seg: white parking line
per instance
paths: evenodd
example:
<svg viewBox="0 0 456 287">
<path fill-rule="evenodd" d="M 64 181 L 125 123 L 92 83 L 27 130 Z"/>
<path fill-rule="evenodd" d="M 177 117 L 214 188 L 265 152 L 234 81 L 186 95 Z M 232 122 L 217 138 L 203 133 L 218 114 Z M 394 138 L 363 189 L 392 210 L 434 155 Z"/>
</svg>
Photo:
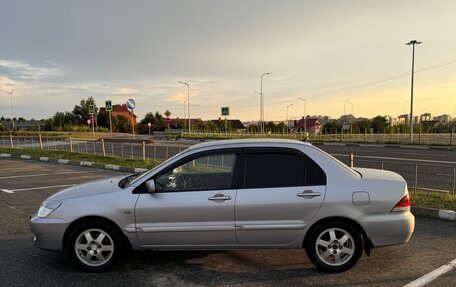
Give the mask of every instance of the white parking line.
<svg viewBox="0 0 456 287">
<path fill-rule="evenodd" d="M 407 284 L 402 287 L 419 287 L 424 286 L 433 281 L 444 274 L 456 268 L 456 259 L 454 259 L 454 260 L 438 268 Z"/>
<path fill-rule="evenodd" d="M 51 173 L 36 174 L 28 175 L 30 174 L 24 175 L 18 175 L 10 176 L 0 177 L 0 181 L 2 179 L 4 179 L 20 178 L 29 177 L 48 176 L 64 174 L 81 173 L 85 173 L 94 172 L 92 171 L 67 171 L 69 172 Z"/>
<path fill-rule="evenodd" d="M 67 185 L 62 185 L 48 186 L 40 187 L 26 188 L 10 190 L 8 189 L 0 189 L 2 191 L 6 193 L 10 193 L 11 194 L 18 191 L 25 191 L 34 190 L 45 189 L 52 188 L 69 187 L 77 185 L 75 184 L 71 184 Z"/>
</svg>

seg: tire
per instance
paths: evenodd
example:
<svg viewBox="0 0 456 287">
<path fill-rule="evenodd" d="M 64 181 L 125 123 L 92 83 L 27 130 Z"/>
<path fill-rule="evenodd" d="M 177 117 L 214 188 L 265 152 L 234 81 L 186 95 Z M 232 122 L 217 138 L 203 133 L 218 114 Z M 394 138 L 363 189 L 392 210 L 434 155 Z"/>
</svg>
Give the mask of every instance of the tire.
<svg viewBox="0 0 456 287">
<path fill-rule="evenodd" d="M 363 245 L 360 233 L 354 228 L 348 224 L 343 222 L 326 222 L 317 226 L 311 230 L 305 247 L 307 255 L 311 262 L 321 271 L 333 273 L 342 272 L 348 270 L 354 266 L 362 255 Z"/>
<path fill-rule="evenodd" d="M 99 221 L 94 222 L 88 222 L 82 223 L 74 228 L 71 232 L 67 244 L 66 243 L 67 249 L 66 251 L 72 261 L 74 262 L 85 271 L 94 272 L 99 272 L 108 270 L 118 256 L 121 251 L 121 237 L 116 230 L 109 224 Z"/>
</svg>

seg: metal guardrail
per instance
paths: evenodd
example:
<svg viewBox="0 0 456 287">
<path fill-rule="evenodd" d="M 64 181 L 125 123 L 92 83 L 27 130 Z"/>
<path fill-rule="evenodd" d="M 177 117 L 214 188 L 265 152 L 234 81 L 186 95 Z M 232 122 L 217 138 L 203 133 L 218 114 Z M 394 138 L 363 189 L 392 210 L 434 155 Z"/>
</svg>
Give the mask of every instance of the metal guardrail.
<svg viewBox="0 0 456 287">
<path fill-rule="evenodd" d="M 26 137 L 0 136 L 0 146 L 14 148 L 25 148 L 47 150 L 60 150 L 65 151 L 116 157 L 138 159 L 151 159 L 161 161 L 165 160 L 173 156 L 187 148 L 187 146 L 182 145 L 147 143 L 125 143 L 98 141 L 92 141 L 60 138 Z M 332 154 L 350 166 L 382 169 L 389 170 L 396 172 L 403 176 L 407 182 L 409 187 L 416 190 L 430 190 L 451 193 L 455 194 L 456 184 L 456 162 L 412 159 L 396 158 L 376 156 L 365 156 L 349 154 Z"/>
</svg>

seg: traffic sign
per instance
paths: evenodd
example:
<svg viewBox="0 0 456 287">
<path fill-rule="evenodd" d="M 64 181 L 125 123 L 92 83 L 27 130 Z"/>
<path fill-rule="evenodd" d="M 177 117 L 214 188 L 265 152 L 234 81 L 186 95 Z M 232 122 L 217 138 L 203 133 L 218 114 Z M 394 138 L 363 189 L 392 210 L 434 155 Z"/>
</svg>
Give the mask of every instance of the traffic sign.
<svg viewBox="0 0 456 287">
<path fill-rule="evenodd" d="M 111 112 L 112 112 L 112 102 L 111 100 L 107 100 L 106 99 L 105 104 L 106 111 Z"/>
<path fill-rule="evenodd" d="M 88 126 L 89 125 L 91 124 L 91 120 L 89 118 L 87 121 Z"/>
<path fill-rule="evenodd" d="M 152 126 L 152 125 L 149 121 L 147 124 L 149 128 Z"/>
<path fill-rule="evenodd" d="M 221 107 L 221 115 L 224 116 L 229 116 L 229 109 L 231 108 L 227 107 Z"/>
<path fill-rule="evenodd" d="M 136 104 L 134 100 L 132 99 L 128 99 L 127 103 L 127 107 L 129 110 L 133 110 L 135 108 Z"/>
<path fill-rule="evenodd" d="M 94 113 L 94 105 L 89 105 L 89 114 L 93 115 Z"/>
<path fill-rule="evenodd" d="M 168 126 L 171 122 L 171 119 L 170 118 L 166 118 L 165 121 L 165 122 Z"/>
</svg>

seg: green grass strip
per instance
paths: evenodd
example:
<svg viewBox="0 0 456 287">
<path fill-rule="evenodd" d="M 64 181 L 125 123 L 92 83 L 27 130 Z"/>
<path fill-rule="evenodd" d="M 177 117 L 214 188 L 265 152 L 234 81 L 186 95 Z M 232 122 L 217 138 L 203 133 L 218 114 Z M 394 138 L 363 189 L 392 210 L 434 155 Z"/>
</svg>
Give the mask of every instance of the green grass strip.
<svg viewBox="0 0 456 287">
<path fill-rule="evenodd" d="M 454 194 L 438 192 L 424 191 L 410 191 L 411 205 L 417 207 L 427 207 L 439 209 L 451 210 L 456 211 L 456 195 Z"/>
</svg>

